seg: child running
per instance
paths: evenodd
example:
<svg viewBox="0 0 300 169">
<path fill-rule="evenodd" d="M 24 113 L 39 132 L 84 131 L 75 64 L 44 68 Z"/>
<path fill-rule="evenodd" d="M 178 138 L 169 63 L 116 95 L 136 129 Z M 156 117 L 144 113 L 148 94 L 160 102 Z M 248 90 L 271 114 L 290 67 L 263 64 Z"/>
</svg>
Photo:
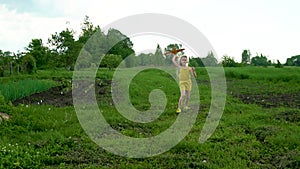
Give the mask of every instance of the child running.
<svg viewBox="0 0 300 169">
<path fill-rule="evenodd" d="M 197 75 L 193 67 L 189 67 L 187 64 L 187 56 L 181 56 L 179 60 L 179 64 L 177 63 L 175 59 L 178 57 L 175 53 L 172 58 L 172 61 L 174 65 L 178 67 L 179 86 L 180 87 L 181 95 L 178 103 L 178 107 L 176 111 L 178 113 L 182 112 L 181 111 L 182 104 L 185 97 L 185 105 L 184 109 L 187 110 L 189 110 L 188 104 L 190 97 L 190 92 L 192 87 L 192 83 L 190 75 L 191 73 L 196 79 Z"/>
</svg>

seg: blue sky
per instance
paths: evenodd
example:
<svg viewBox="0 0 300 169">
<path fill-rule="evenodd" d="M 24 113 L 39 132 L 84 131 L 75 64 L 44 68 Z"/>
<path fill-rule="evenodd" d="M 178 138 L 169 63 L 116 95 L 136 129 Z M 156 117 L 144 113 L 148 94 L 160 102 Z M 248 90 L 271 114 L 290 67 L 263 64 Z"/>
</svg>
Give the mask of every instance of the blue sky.
<svg viewBox="0 0 300 169">
<path fill-rule="evenodd" d="M 155 0 L 149 1 L 131 0 L 125 1 L 109 0 L 105 1 L 89 0 L 85 1 L 67 0 L 0 0 L 0 48 L 3 52 L 8 50 L 13 52 L 22 51 L 26 47 L 33 38 L 41 38 L 45 44 L 50 36 L 56 32 L 60 32 L 67 27 L 71 27 L 79 33 L 80 25 L 85 15 L 89 16 L 94 25 L 98 25 L 104 27 L 108 24 L 124 17 L 136 14 L 147 13 L 159 13 L 171 15 L 184 20 L 195 26 L 201 32 L 206 36 L 214 48 L 219 58 L 225 55 L 231 56 L 237 61 L 241 61 L 241 54 L 244 49 L 249 49 L 253 55 L 261 53 L 266 56 L 272 61 L 280 60 L 283 64 L 288 57 L 300 54 L 299 40 L 300 38 L 300 24 L 299 20 L 300 12 L 298 8 L 300 5 L 300 1 L 296 0 L 288 0 L 284 1 L 280 0 L 228 0 L 224 1 L 212 0 L 197 0 L 185 1 L 179 0 L 165 1 Z M 159 39 L 159 37 L 151 38 L 147 36 L 133 39 L 134 47 L 137 52 L 155 48 L 158 42 L 163 47 L 173 40 L 168 41 L 163 38 Z"/>
<path fill-rule="evenodd" d="M 24 0 L 26 1 L 20 0 L 0 0 L 0 4 L 5 4 L 8 10 L 16 10 L 17 13 L 30 13 L 34 15 L 38 15 L 46 17 L 57 17 L 62 16 L 62 13 L 61 13 L 57 10 L 55 8 L 51 8 L 51 1 L 47 1 L 41 0 L 40 1 L 34 0 Z"/>
</svg>

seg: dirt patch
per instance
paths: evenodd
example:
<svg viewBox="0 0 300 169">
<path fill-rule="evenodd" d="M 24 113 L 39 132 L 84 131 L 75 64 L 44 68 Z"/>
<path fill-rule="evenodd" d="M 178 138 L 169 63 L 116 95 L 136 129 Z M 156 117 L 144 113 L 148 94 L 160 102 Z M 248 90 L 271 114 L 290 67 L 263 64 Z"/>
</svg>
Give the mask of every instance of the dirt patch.
<svg viewBox="0 0 300 169">
<path fill-rule="evenodd" d="M 18 99 L 14 101 L 13 102 L 14 105 L 22 104 L 26 105 L 35 104 L 40 104 L 53 105 L 57 107 L 61 107 L 74 105 L 73 104 L 72 95 L 72 91 L 64 92 L 60 86 L 56 87 L 54 87 L 46 91 L 38 93 L 33 94 L 29 96 L 23 97 L 25 98 Z"/>
<path fill-rule="evenodd" d="M 236 97 L 240 98 L 244 103 L 251 104 L 256 104 L 260 105 L 265 108 L 278 107 L 282 106 L 286 107 L 295 108 L 300 108 L 300 92 L 296 93 L 278 94 L 261 94 L 263 95 L 255 94 L 257 95 L 249 94 L 243 94 L 233 95 Z"/>
<path fill-rule="evenodd" d="M 66 90 L 66 88 L 62 86 L 57 86 L 59 87 L 54 87 L 46 91 L 38 93 L 36 93 L 14 101 L 13 102 L 14 105 L 22 104 L 27 105 L 33 104 L 42 105 L 53 105 L 57 107 L 59 107 L 72 106 L 73 104 L 72 90 Z M 97 100 L 102 100 L 100 101 L 107 100 L 108 97 L 109 99 L 110 93 L 110 87 L 111 81 L 109 80 L 101 80 L 101 82 L 96 82 L 95 85 L 96 96 Z"/>
</svg>

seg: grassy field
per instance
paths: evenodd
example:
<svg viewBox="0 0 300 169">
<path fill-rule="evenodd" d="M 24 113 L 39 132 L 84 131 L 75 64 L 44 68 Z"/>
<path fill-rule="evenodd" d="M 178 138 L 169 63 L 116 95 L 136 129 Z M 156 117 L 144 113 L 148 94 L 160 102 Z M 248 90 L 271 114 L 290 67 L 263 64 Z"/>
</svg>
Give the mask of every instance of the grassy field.
<svg viewBox="0 0 300 169">
<path fill-rule="evenodd" d="M 211 169 L 220 168 L 300 168 L 300 68 L 294 67 L 287 67 L 278 69 L 271 67 L 267 68 L 255 67 L 242 67 L 238 68 L 225 68 L 227 87 L 226 103 L 222 117 L 217 128 L 210 138 L 205 143 L 199 143 L 199 137 L 210 107 L 211 92 L 210 79 L 205 68 L 196 68 L 198 76 L 197 81 L 200 97 L 200 108 L 196 121 L 188 135 L 169 151 L 156 156 L 144 158 L 130 158 L 116 155 L 98 146 L 85 132 L 79 122 L 73 106 L 56 106 L 48 104 L 19 104 L 15 106 L 2 97 L 0 99 L 0 112 L 9 115 L 9 119 L 0 121 L 0 168 L 207 168 Z M 159 70 L 150 69 L 142 71 L 135 76 L 131 82 L 129 88 L 131 102 L 136 109 L 140 111 L 148 110 L 151 106 L 149 102 L 149 93 L 154 89 L 164 90 L 167 100 L 165 111 L 156 120 L 149 123 L 135 123 L 127 119 L 118 113 L 111 96 L 111 81 L 114 71 L 98 70 L 96 78 L 96 96 L 103 115 L 112 128 L 127 136 L 139 138 L 144 138 L 158 135 L 169 128 L 179 116 L 175 112 L 179 95 L 179 89 L 175 81 L 166 73 Z M 1 79 L 3 83 L 17 82 L 27 79 L 54 81 L 63 86 L 61 90 L 65 92 L 71 92 L 69 83 L 72 79 L 72 72 L 62 71 L 39 71 L 37 75 Z M 14 86 L 14 90 L 18 90 L 18 86 Z"/>
</svg>

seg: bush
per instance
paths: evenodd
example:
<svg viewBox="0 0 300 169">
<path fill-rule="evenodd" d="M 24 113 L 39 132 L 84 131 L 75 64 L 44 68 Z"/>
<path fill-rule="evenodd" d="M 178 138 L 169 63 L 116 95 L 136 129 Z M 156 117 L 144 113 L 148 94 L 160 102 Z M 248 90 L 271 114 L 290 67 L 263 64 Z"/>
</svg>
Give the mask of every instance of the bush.
<svg viewBox="0 0 300 169">
<path fill-rule="evenodd" d="M 35 58 L 31 55 L 28 55 L 24 56 L 24 57 L 22 61 L 23 65 L 23 68 L 25 72 L 30 74 L 35 73 L 36 73 L 36 69 L 37 70 Z"/>
</svg>

